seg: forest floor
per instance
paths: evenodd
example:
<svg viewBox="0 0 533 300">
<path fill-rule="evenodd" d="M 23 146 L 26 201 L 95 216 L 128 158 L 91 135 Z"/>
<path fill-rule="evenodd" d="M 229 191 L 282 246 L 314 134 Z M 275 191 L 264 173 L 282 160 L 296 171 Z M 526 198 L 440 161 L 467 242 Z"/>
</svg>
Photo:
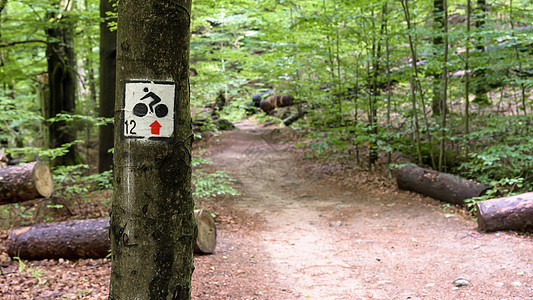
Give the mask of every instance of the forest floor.
<svg viewBox="0 0 533 300">
<path fill-rule="evenodd" d="M 238 129 L 201 142 L 203 155 L 214 160 L 214 168 L 224 171 L 236 180 L 236 186 L 242 195 L 205 199 L 199 204 L 216 213 L 218 239 L 215 254 L 195 256 L 192 299 L 533 299 L 533 237 L 505 232 L 487 234 L 478 232 L 476 224 L 464 210 L 451 207 L 432 199 L 396 189 L 394 182 L 376 173 L 370 173 L 355 167 L 334 162 L 329 163 L 303 159 L 303 150 L 293 147 L 298 135 L 289 128 L 255 125 L 249 121 L 237 124 Z M 26 262 L 26 270 L 19 272 L 19 263 L 13 262 L 0 249 L 0 299 L 51 299 L 56 298 L 103 299 L 107 297 L 110 263 L 107 259 L 74 261 L 56 260 Z M 459 278 L 468 285 L 457 288 Z"/>
</svg>

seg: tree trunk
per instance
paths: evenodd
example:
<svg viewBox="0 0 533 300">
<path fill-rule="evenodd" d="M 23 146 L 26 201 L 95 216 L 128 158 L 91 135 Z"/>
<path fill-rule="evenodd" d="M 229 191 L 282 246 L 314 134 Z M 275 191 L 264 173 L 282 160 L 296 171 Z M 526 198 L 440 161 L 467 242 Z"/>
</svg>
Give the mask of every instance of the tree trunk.
<svg viewBox="0 0 533 300">
<path fill-rule="evenodd" d="M 385 2 L 384 7 L 384 16 L 385 36 L 386 58 L 386 63 L 387 85 L 387 107 L 386 120 L 387 130 L 389 133 L 387 140 L 387 145 L 391 145 L 391 136 L 392 131 L 391 124 L 391 101 L 392 93 L 390 72 L 391 74 L 390 61 L 391 63 L 390 56 L 390 42 L 389 44 L 390 37 L 388 27 L 389 27 L 388 22 L 389 15 L 388 8 L 388 4 L 389 3 Z M 391 172 L 391 167 L 390 167 L 392 159 L 391 151 L 387 151 L 387 166 L 389 179 L 393 178 L 392 177 Z"/>
<path fill-rule="evenodd" d="M 533 192 L 523 194 L 484 201 L 477 204 L 477 219 L 479 230 L 487 232 L 506 230 L 524 231 L 533 232 Z"/>
<path fill-rule="evenodd" d="M 47 165 L 41 162 L 34 162 L 30 163 L 7 167 L 0 169 L 0 205 L 4 204 L 15 203 L 42 197 L 49 197 L 53 191 L 53 184 L 52 175 Z"/>
<path fill-rule="evenodd" d="M 44 105 L 44 115 L 45 121 L 55 117 L 61 113 L 74 113 L 75 108 L 76 86 L 76 62 L 75 53 L 73 47 L 73 24 L 69 23 L 65 16 L 58 16 L 54 13 L 48 13 L 49 27 L 45 30 L 48 41 L 46 51 L 48 70 L 49 93 Z M 56 121 L 48 124 L 48 134 L 47 145 L 49 149 L 57 148 L 75 141 L 75 133 L 67 126 L 66 121 Z M 53 165 L 71 165 L 78 162 L 78 155 L 76 149 L 76 145 L 70 145 L 66 154 L 55 159 Z M 71 6 L 67 6 L 67 10 L 71 10 Z"/>
<path fill-rule="evenodd" d="M 114 11 L 113 5 L 116 4 L 116 0 L 100 0 L 100 17 L 104 20 L 100 24 L 100 86 L 99 117 L 111 118 L 114 116 L 116 73 L 116 30 L 110 32 L 109 25 L 110 22 L 116 21 L 116 19 L 112 19 L 105 13 Z M 103 172 L 111 169 L 113 164 L 113 155 L 109 150 L 113 148 L 114 144 L 113 140 L 114 132 L 114 127 L 112 122 L 110 122 L 99 127 L 99 145 L 98 168 L 99 172 Z"/>
<path fill-rule="evenodd" d="M 445 160 L 446 154 L 446 133 L 447 105 L 448 72 L 448 48 L 449 44 L 448 31 L 448 5 L 447 0 L 441 0 L 443 4 L 444 15 L 443 22 L 443 31 L 445 36 L 444 41 L 443 69 L 442 78 L 442 82 L 440 102 L 440 108 L 439 112 L 441 117 L 441 135 L 439 156 L 438 169 L 439 171 L 443 171 L 446 164 Z"/>
<path fill-rule="evenodd" d="M 369 100 L 369 122 L 371 137 L 369 143 L 369 159 L 368 164 L 370 171 L 378 159 L 379 150 L 378 147 L 378 101 L 381 97 L 381 91 L 378 87 L 378 82 L 381 71 L 380 72 L 381 65 L 380 63 L 381 59 L 381 46 L 382 48 L 381 38 L 384 33 L 386 22 L 386 13 L 385 15 L 386 4 L 384 4 L 382 10 L 382 20 L 379 35 L 376 39 L 374 35 L 372 42 L 372 59 L 373 63 L 372 88 L 372 95 Z M 378 15 L 374 15 L 374 9 L 372 15 L 372 26 L 374 30 L 374 16 L 376 19 Z"/>
<path fill-rule="evenodd" d="M 15 229 L 9 232 L 7 243 L 7 251 L 10 256 L 28 260 L 51 259 L 63 258 L 68 259 L 101 258 L 106 257 L 110 252 L 109 225 L 109 218 L 100 218 L 102 219 L 79 220 L 35 225 Z M 210 254 L 214 252 L 216 245 L 216 225 L 210 213 L 204 210 L 195 210 L 195 215 L 198 226 L 198 235 L 195 244 L 195 253 Z"/>
<path fill-rule="evenodd" d="M 486 69 L 489 67 L 490 63 L 489 61 L 482 61 L 480 67 L 479 65 L 477 69 L 475 65 L 474 67 L 475 71 L 472 80 L 474 90 L 475 94 L 474 103 L 481 104 L 490 104 L 490 101 L 487 95 L 488 89 Z M 484 30 L 485 25 L 486 21 L 486 17 L 488 10 L 488 6 L 486 0 L 478 0 L 476 9 L 477 15 L 475 26 L 479 32 Z M 477 56 L 485 57 L 485 39 L 483 38 L 484 34 L 480 34 L 477 43 L 476 50 Z"/>
<path fill-rule="evenodd" d="M 194 219 L 194 204 L 191 191 L 191 151 L 193 138 L 189 102 L 189 65 L 191 0 L 164 1 L 148 0 L 120 0 L 117 42 L 117 77 L 115 113 L 115 129 L 114 176 L 114 189 L 110 228 L 112 263 L 109 299 L 165 299 L 186 300 L 190 299 L 194 243 L 196 239 L 197 230 Z"/>
<path fill-rule="evenodd" d="M 467 41 L 465 45 L 465 135 L 468 135 L 470 132 L 470 76 L 471 78 L 470 69 L 470 42 L 471 38 L 470 34 L 471 30 L 471 0 L 467 0 L 467 10 L 466 25 L 466 29 Z"/>
<path fill-rule="evenodd" d="M 411 85 L 416 84 L 416 86 L 411 87 L 411 94 L 415 97 L 416 93 L 415 91 L 417 86 L 420 96 L 420 102 L 422 110 L 422 118 L 426 126 L 426 130 L 425 130 L 429 148 L 429 155 L 431 159 L 431 166 L 436 170 L 435 159 L 433 152 L 433 141 L 430 123 L 427 116 L 426 109 L 426 102 L 424 96 L 424 90 L 420 81 L 417 63 L 418 61 L 416 51 L 416 46 L 411 33 L 408 33 L 409 41 L 409 48 L 411 51 L 411 62 L 413 69 L 414 83 L 411 77 Z M 415 28 L 415 26 L 411 24 L 411 14 L 409 11 L 409 0 L 401 0 L 408 32 Z M 422 156 L 420 146 L 420 139 L 418 136 L 417 141 L 417 147 L 419 162 L 420 165 Z M 413 98 L 413 112 L 415 115 L 415 123 L 418 123 L 416 115 L 416 106 Z M 415 134 L 419 136 L 419 129 L 415 129 Z M 416 14 L 412 15 L 416 17 Z"/>
<path fill-rule="evenodd" d="M 443 46 L 443 39 L 442 34 L 444 26 L 443 18 L 444 6 L 444 0 L 433 0 L 433 49 L 434 47 L 433 54 L 435 60 L 440 56 L 440 50 Z M 433 114 L 437 116 L 441 114 L 442 100 L 442 93 L 441 89 L 442 79 L 442 72 L 438 66 L 433 72 L 433 91 L 432 108 Z"/>
<path fill-rule="evenodd" d="M 408 34 L 412 63 L 411 83 L 410 92 L 411 90 L 411 95 L 414 126 L 414 133 L 416 142 L 416 146 L 418 159 L 418 163 L 422 164 L 423 161 L 421 147 L 420 128 L 419 123 L 418 112 L 416 102 L 416 86 L 415 79 L 418 75 L 416 64 L 417 62 L 413 39 L 411 34 Z M 408 31 L 412 30 L 411 29 L 411 23 L 408 2 L 407 0 L 402 0 L 401 2 L 403 9 Z M 430 148 L 430 153 L 432 152 Z M 431 149 L 431 142 L 430 147 Z"/>
<path fill-rule="evenodd" d="M 464 200 L 474 197 L 480 196 L 491 187 L 489 186 L 448 174 L 418 167 L 413 165 L 407 165 L 400 169 L 397 176 L 397 184 L 400 189 L 412 191 L 449 203 L 461 205 L 465 204 Z"/>
</svg>

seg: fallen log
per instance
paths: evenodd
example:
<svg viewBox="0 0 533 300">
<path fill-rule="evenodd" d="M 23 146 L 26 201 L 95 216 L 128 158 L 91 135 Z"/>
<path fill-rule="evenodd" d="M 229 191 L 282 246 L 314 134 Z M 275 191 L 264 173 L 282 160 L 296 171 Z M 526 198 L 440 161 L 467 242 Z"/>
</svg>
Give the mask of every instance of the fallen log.
<svg viewBox="0 0 533 300">
<path fill-rule="evenodd" d="M 266 98 L 260 101 L 260 106 L 262 110 L 268 114 L 270 114 L 275 108 L 279 107 L 283 107 L 293 105 L 294 101 L 294 97 L 290 95 L 281 95 L 277 94 L 279 95 L 273 95 Z"/>
<path fill-rule="evenodd" d="M 252 101 L 249 105 L 257 107 L 260 107 L 260 101 L 264 99 L 271 95 L 274 91 L 271 89 L 267 90 L 267 91 L 260 93 L 257 94 L 252 97 Z"/>
<path fill-rule="evenodd" d="M 300 110 L 296 113 L 282 120 L 285 126 L 289 126 L 301 118 L 305 115 L 307 111 L 306 110 L 302 110 L 298 109 Z"/>
<path fill-rule="evenodd" d="M 44 224 L 39 224 L 15 229 L 9 232 L 6 244 L 8 254 L 12 257 L 18 257 L 22 259 L 33 260 L 65 258 L 66 259 L 91 258 L 100 258 L 105 257 L 109 252 L 110 246 L 109 233 L 109 218 L 101 219 L 79 220 Z"/>
<path fill-rule="evenodd" d="M 442 201 L 454 204 L 464 205 L 466 199 L 480 196 L 491 187 L 477 182 L 468 180 L 449 174 L 418 167 L 413 165 L 408 165 L 403 167 L 398 171 L 397 180 L 398 188 L 416 192 Z"/>
<path fill-rule="evenodd" d="M 109 218 L 99 218 L 101 219 L 78 220 L 62 222 L 42 224 L 18 228 L 10 231 L 6 243 L 7 252 L 12 257 L 17 257 L 28 260 L 55 259 L 62 258 L 66 259 L 101 258 L 105 257 L 110 253 L 109 226 Z M 213 253 L 216 245 L 216 229 L 214 221 L 211 215 L 207 211 L 201 210 L 197 210 L 195 214 L 198 226 L 198 236 L 195 245 L 195 251 L 198 253 Z"/>
<path fill-rule="evenodd" d="M 479 230 L 487 232 L 510 230 L 519 231 L 533 232 L 533 192 L 512 196 L 488 200 L 477 203 L 477 221 Z"/>
<path fill-rule="evenodd" d="M 48 166 L 42 162 L 33 162 L 14 166 L 10 166 L 0 169 L 0 205 L 20 202 L 28 200 L 31 200 L 42 197 L 49 197 L 53 191 L 53 182 L 52 175 Z"/>
<path fill-rule="evenodd" d="M 290 126 L 291 125 L 299 119 L 300 119 L 302 115 L 298 113 L 291 115 L 283 120 L 283 124 L 286 126 Z"/>
</svg>

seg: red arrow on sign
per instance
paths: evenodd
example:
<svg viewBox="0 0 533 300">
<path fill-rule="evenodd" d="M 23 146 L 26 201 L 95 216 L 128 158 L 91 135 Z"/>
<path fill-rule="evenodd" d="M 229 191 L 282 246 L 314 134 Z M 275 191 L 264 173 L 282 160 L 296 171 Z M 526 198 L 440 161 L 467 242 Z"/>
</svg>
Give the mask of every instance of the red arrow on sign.
<svg viewBox="0 0 533 300">
<path fill-rule="evenodd" d="M 162 126 L 157 120 L 150 125 L 151 129 L 151 134 L 154 135 L 160 135 L 160 130 Z"/>
</svg>

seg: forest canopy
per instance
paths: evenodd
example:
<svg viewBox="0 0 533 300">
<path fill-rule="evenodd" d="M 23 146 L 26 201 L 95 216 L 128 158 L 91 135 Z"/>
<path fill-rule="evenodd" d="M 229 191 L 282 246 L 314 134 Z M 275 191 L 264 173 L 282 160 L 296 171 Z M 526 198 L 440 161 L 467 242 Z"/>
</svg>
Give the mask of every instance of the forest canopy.
<svg viewBox="0 0 533 300">
<path fill-rule="evenodd" d="M 439 170 L 458 174 L 496 187 L 496 191 L 505 194 L 533 189 L 532 165 L 533 151 L 532 117 L 533 57 L 533 6 L 529 0 L 425 1 L 300 1 L 266 0 L 213 1 L 193 0 L 190 61 L 191 107 L 194 119 L 203 119 L 201 129 L 213 129 L 216 118 L 236 121 L 251 116 L 264 122 L 277 122 L 295 112 L 301 117 L 291 126 L 305 133 L 308 138 L 298 145 L 306 149 L 308 157 L 346 160 L 372 170 L 381 165 L 390 168 L 409 162 Z M 0 139 L 4 163 L 17 163 L 39 159 L 52 161 L 57 176 L 92 176 L 93 183 L 109 186 L 109 174 L 96 176 L 99 127 L 113 121 L 99 115 L 100 75 L 100 24 L 112 20 L 107 26 L 115 27 L 116 5 L 101 14 L 99 1 L 35 0 L 12 1 L 4 0 L 0 2 Z M 248 107 L 253 95 L 271 89 L 277 93 L 294 96 L 294 106 L 268 115 Z"/>
</svg>

